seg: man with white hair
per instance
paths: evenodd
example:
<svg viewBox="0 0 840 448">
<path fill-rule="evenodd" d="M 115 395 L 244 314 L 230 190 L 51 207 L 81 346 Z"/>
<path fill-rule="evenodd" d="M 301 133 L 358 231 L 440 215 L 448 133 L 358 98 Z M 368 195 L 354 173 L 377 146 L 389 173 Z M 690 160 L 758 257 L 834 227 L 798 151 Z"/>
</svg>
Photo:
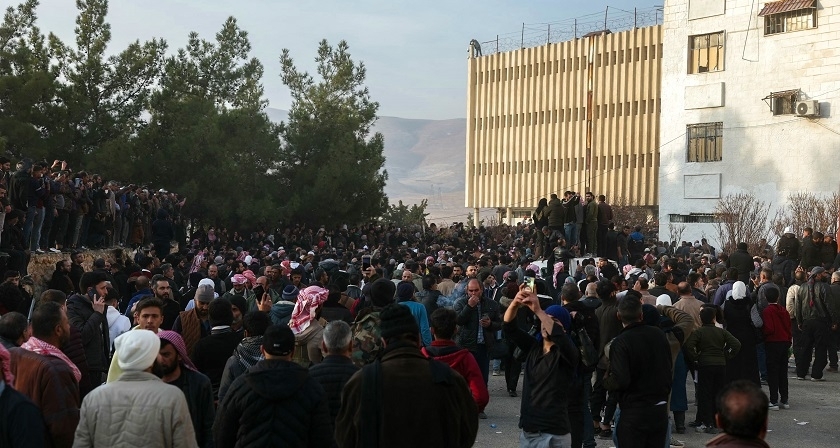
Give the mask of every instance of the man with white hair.
<svg viewBox="0 0 840 448">
<path fill-rule="evenodd" d="M 160 339 L 153 331 L 138 329 L 123 334 L 115 340 L 117 362 L 123 373 L 118 380 L 95 389 L 84 399 L 81 409 L 81 417 L 75 436 L 73 447 L 116 446 L 197 447 L 193 424 L 184 394 L 176 387 L 164 383 L 152 373 L 161 345 Z"/>
<path fill-rule="evenodd" d="M 346 383 L 358 369 L 353 363 L 351 358 L 352 348 L 352 332 L 350 327 L 346 322 L 339 320 L 329 323 L 324 330 L 321 345 L 322 351 L 326 354 L 321 363 L 311 366 L 309 370 L 310 376 L 319 382 L 326 392 L 329 402 L 331 418 L 334 422 L 339 411 L 341 402 L 341 393 Z"/>
</svg>

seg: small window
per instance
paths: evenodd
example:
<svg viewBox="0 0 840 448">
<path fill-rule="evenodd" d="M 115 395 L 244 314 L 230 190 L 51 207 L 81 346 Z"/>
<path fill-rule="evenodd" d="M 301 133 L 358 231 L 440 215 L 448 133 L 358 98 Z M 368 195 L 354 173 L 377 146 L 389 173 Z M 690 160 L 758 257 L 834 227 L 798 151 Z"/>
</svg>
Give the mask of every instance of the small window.
<svg viewBox="0 0 840 448">
<path fill-rule="evenodd" d="M 811 0 L 783 0 L 765 4 L 763 9 L 759 13 L 759 17 L 764 17 L 764 35 L 770 35 L 803 30 L 817 28 L 817 11 L 815 1 Z"/>
<path fill-rule="evenodd" d="M 717 222 L 714 214 L 706 213 L 690 213 L 686 215 L 680 214 L 669 214 L 669 223 L 713 223 Z"/>
<path fill-rule="evenodd" d="M 687 125 L 687 162 L 709 162 L 722 160 L 722 121 L 715 123 L 708 123 Z"/>
<path fill-rule="evenodd" d="M 723 71 L 724 67 L 724 32 L 720 32 L 694 36 L 690 36 L 688 73 L 691 74 L 711 72 Z"/>
</svg>

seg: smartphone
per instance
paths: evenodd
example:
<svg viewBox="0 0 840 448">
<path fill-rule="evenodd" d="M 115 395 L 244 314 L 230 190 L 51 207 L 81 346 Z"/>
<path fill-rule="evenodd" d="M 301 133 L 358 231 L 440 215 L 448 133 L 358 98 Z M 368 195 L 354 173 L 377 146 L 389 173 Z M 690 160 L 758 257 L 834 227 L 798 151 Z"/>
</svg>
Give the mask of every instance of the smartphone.
<svg viewBox="0 0 840 448">
<path fill-rule="evenodd" d="M 366 255 L 362 257 L 362 269 L 363 271 L 368 269 L 371 265 L 371 256 L 367 255 Z"/>
<path fill-rule="evenodd" d="M 525 276 L 524 278 L 524 282 L 527 288 L 528 288 L 532 291 L 536 291 L 535 284 L 535 277 L 529 276 Z"/>
<path fill-rule="evenodd" d="M 262 285 L 257 285 L 257 286 L 253 288 L 254 295 L 256 300 L 258 301 L 262 301 L 265 291 Z"/>
</svg>

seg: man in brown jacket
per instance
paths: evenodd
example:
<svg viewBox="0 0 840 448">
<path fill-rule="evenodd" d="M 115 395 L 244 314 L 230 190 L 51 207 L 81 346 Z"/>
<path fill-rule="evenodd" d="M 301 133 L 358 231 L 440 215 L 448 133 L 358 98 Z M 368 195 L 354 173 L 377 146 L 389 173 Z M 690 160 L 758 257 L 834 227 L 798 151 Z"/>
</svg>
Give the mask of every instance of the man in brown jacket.
<svg viewBox="0 0 840 448">
<path fill-rule="evenodd" d="M 187 353 L 191 353 L 196 343 L 203 338 L 210 335 L 209 314 L 209 304 L 214 298 L 214 291 L 213 286 L 206 284 L 199 286 L 196 291 L 194 299 L 194 308 L 180 313 L 173 325 L 172 330 L 178 333 L 182 336 L 186 347 Z"/>
<path fill-rule="evenodd" d="M 37 405 L 43 414 L 49 437 L 54 447 L 71 447 L 79 420 L 80 399 L 78 382 L 81 377 L 79 369 L 58 349 L 68 338 L 70 331 L 70 323 L 64 310 L 59 304 L 52 302 L 42 303 L 34 312 L 32 319 L 32 337 L 19 348 L 11 348 L 11 369 L 16 378 L 15 389 L 25 395 Z"/>
</svg>

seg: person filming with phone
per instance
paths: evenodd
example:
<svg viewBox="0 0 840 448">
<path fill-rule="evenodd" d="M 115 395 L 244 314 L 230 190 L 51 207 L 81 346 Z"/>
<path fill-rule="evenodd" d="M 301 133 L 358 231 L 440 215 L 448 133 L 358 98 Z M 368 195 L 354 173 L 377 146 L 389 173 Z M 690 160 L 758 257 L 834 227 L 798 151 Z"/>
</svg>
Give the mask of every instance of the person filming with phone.
<svg viewBox="0 0 840 448">
<path fill-rule="evenodd" d="M 70 324 L 81 332 L 92 385 L 96 386 L 102 383 L 108 370 L 109 360 L 110 337 L 106 315 L 107 307 L 105 301 L 109 284 L 105 272 L 88 272 L 82 275 L 79 286 L 82 293 L 71 296 L 67 301 L 67 313 Z"/>
</svg>

